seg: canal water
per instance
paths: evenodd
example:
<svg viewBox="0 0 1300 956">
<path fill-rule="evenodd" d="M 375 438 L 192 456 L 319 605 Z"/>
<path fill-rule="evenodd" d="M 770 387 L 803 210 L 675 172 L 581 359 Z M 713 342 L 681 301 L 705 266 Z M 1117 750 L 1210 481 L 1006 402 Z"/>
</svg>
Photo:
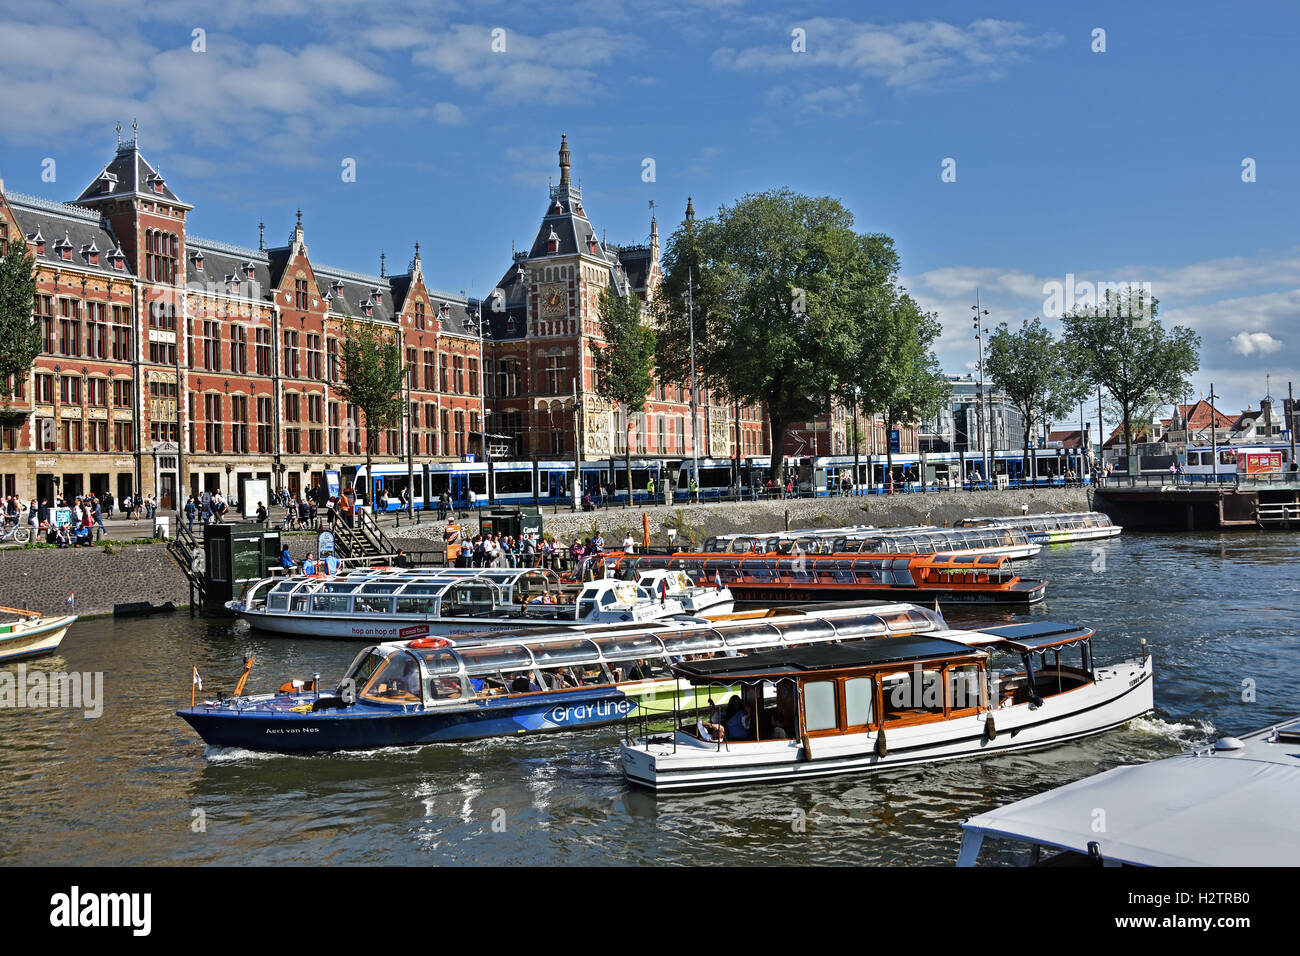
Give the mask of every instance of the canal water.
<svg viewBox="0 0 1300 956">
<path fill-rule="evenodd" d="M 320 756 L 283 756 L 209 752 L 174 711 L 189 702 L 191 665 L 197 666 L 208 691 L 232 688 L 245 654 L 257 656 L 249 690 L 271 690 L 288 677 L 338 677 L 360 647 L 349 642 L 274 639 L 252 635 L 243 624 L 194 621 L 184 615 L 132 621 L 93 620 L 75 624 L 56 656 L 27 663 L 29 670 L 103 672 L 105 701 L 98 719 L 63 709 L 0 709 L 0 864 L 88 865 L 183 864 L 950 864 L 955 861 L 963 818 L 1124 763 L 1160 758 L 1227 733 L 1246 732 L 1300 712 L 1300 651 L 1296 613 L 1300 588 L 1300 535 L 1278 532 L 1214 536 L 1128 535 L 1106 542 L 1057 546 L 1016 566 L 1022 575 L 1049 580 L 1048 597 L 1030 616 L 1092 625 L 1099 665 L 1138 654 L 1141 637 L 1155 657 L 1155 714 L 1118 730 L 1054 749 L 880 774 L 658 798 L 626 788 L 617 767 L 618 729 Z M 1011 622 L 1023 616 L 967 609 L 946 615 L 955 626 Z"/>
</svg>

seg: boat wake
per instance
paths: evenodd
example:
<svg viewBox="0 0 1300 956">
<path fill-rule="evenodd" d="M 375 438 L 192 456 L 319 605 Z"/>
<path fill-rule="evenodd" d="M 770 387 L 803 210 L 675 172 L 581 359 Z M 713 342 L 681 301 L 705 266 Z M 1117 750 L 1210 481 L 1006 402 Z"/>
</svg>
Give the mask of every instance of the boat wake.
<svg viewBox="0 0 1300 956">
<path fill-rule="evenodd" d="M 1168 721 L 1152 715 L 1148 715 L 1131 720 L 1129 727 L 1140 732 L 1157 736 L 1188 746 L 1201 746 L 1213 740 L 1217 735 L 1213 724 L 1205 720 L 1182 722 L 1176 720 Z"/>
</svg>

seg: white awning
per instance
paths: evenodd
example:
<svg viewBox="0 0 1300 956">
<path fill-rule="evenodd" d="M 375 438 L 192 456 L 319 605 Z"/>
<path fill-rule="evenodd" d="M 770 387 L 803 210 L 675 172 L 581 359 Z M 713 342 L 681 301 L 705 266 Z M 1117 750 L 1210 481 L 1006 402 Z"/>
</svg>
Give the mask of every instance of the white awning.
<svg viewBox="0 0 1300 956">
<path fill-rule="evenodd" d="M 1003 837 L 1070 850 L 1087 855 L 1089 843 L 1096 842 L 1105 862 L 1148 866 L 1294 866 L 1300 857 L 1300 757 L 1294 765 L 1225 754 L 1174 757 L 1139 766 L 1120 767 L 968 819 L 961 864 L 972 865 L 982 837 Z M 1300 745 L 1280 743 L 1291 752 L 1300 751 Z"/>
</svg>

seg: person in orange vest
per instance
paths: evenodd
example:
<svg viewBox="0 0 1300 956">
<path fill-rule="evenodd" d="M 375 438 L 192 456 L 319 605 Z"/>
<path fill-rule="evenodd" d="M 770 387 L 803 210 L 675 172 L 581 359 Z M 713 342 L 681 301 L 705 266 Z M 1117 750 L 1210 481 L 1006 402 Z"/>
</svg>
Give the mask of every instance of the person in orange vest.
<svg viewBox="0 0 1300 956">
<path fill-rule="evenodd" d="M 461 527 L 457 524 L 449 521 L 444 530 L 444 540 L 446 555 L 445 559 L 448 566 L 457 565 L 462 550 L 461 537 Z"/>
<path fill-rule="evenodd" d="M 341 516 L 348 527 L 353 527 L 353 514 L 355 495 L 353 489 L 349 486 L 340 497 L 338 505 Z"/>
</svg>

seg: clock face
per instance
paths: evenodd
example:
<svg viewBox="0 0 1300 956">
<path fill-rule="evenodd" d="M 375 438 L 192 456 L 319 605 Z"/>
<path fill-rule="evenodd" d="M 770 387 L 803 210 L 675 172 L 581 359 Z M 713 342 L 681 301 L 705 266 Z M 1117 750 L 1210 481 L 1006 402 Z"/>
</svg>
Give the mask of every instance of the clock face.
<svg viewBox="0 0 1300 956">
<path fill-rule="evenodd" d="M 568 310 L 567 295 L 561 287 L 551 286 L 541 290 L 540 299 L 542 316 L 546 318 L 562 317 L 567 316 Z"/>
</svg>

